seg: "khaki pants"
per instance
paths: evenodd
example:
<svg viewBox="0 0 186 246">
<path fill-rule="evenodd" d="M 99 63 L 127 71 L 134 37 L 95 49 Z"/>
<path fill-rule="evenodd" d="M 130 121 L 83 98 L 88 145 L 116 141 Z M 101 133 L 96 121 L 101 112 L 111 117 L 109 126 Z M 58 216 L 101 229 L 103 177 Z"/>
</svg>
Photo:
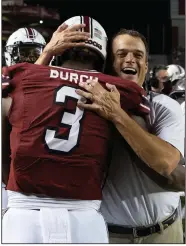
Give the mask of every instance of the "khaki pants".
<svg viewBox="0 0 186 246">
<path fill-rule="evenodd" d="M 183 234 L 182 221 L 179 217 L 176 221 L 165 229 L 158 233 L 155 233 L 145 237 L 135 238 L 134 238 L 130 235 L 119 234 L 111 233 L 109 235 L 109 243 L 113 243 L 132 244 L 152 244 L 157 243 L 155 244 L 172 243 L 183 243 Z"/>
</svg>

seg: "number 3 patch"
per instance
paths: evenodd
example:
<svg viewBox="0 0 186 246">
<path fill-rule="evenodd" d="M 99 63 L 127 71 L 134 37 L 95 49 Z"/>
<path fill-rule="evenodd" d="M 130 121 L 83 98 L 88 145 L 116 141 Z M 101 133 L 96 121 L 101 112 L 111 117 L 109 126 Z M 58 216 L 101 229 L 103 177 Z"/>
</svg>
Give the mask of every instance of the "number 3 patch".
<svg viewBox="0 0 186 246">
<path fill-rule="evenodd" d="M 68 139 L 63 139 L 65 138 L 58 136 L 57 138 L 56 136 L 59 130 L 59 127 L 47 127 L 45 134 L 44 140 L 47 145 L 48 149 L 51 150 L 59 152 L 66 152 L 66 153 L 70 151 L 77 145 L 79 137 L 80 131 L 80 122 L 83 116 L 84 112 L 84 110 L 80 110 L 76 105 L 75 112 L 76 113 L 63 112 L 63 115 L 61 120 L 61 124 L 66 126 L 66 127 L 70 128 Z M 75 92 L 76 88 L 71 87 L 67 86 L 63 86 L 59 88 L 58 88 L 56 93 L 55 94 L 55 103 L 60 105 L 64 105 L 66 104 L 68 100 L 77 100 L 77 101 L 81 99 L 81 96 L 79 95 Z"/>
</svg>

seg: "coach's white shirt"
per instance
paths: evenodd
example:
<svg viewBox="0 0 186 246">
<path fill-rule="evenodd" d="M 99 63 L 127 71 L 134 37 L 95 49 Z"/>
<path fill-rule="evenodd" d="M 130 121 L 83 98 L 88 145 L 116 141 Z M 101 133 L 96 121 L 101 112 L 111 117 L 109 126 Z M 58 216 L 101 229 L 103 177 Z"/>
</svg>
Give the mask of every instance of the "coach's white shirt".
<svg viewBox="0 0 186 246">
<path fill-rule="evenodd" d="M 8 202 L 8 198 L 6 188 L 6 186 L 3 182 L 2 185 L 2 209 L 6 209 L 7 207 Z"/>
<path fill-rule="evenodd" d="M 185 100 L 181 105 L 181 106 L 183 113 L 185 119 Z"/>
<path fill-rule="evenodd" d="M 161 221 L 173 213 L 178 206 L 180 197 L 178 192 L 168 192 L 159 186 L 142 171 L 138 167 L 140 163 L 139 159 L 135 158 L 131 151 L 127 151 L 122 136 L 115 146 L 112 161 L 109 171 L 109 175 L 106 181 L 103 191 L 103 201 L 101 207 L 101 211 L 107 223 L 109 223 L 133 227 L 142 226 L 147 226 Z M 179 150 L 183 156 L 184 150 L 184 127 L 183 114 L 180 105 L 174 100 L 162 94 L 153 97 L 151 104 L 151 113 L 149 118 L 152 133 L 168 142 Z"/>
</svg>

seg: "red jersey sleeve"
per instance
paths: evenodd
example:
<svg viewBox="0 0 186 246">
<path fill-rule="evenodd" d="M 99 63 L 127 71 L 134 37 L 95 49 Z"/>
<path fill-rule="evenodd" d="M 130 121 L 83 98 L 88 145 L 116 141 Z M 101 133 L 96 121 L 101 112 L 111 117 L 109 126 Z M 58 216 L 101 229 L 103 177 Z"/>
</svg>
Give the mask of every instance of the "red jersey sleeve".
<svg viewBox="0 0 186 246">
<path fill-rule="evenodd" d="M 24 76 L 23 71 L 26 72 L 27 63 L 18 63 L 20 64 L 13 65 L 9 67 L 6 66 L 2 68 L 2 97 L 5 98 L 13 91 L 15 87 L 19 87 L 20 85 L 21 79 L 22 81 L 22 76 Z M 15 77 L 15 74 L 17 76 Z"/>
</svg>

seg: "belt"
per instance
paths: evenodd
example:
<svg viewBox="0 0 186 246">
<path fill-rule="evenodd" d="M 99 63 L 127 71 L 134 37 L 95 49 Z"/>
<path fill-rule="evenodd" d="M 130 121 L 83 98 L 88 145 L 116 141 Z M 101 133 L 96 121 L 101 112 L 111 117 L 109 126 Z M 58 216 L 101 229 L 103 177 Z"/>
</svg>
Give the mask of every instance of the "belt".
<svg viewBox="0 0 186 246">
<path fill-rule="evenodd" d="M 132 234 L 134 238 L 140 237 L 144 237 L 154 233 L 160 232 L 161 230 L 161 228 L 159 224 L 157 222 L 157 224 L 147 227 L 136 227 L 130 228 L 132 227 L 126 227 L 119 225 L 114 225 L 108 224 L 108 230 L 110 233 L 123 234 Z M 177 219 L 178 215 L 178 209 L 176 209 L 172 215 L 168 218 L 162 222 L 160 223 L 163 225 L 163 229 L 165 229 L 169 226 Z"/>
</svg>

